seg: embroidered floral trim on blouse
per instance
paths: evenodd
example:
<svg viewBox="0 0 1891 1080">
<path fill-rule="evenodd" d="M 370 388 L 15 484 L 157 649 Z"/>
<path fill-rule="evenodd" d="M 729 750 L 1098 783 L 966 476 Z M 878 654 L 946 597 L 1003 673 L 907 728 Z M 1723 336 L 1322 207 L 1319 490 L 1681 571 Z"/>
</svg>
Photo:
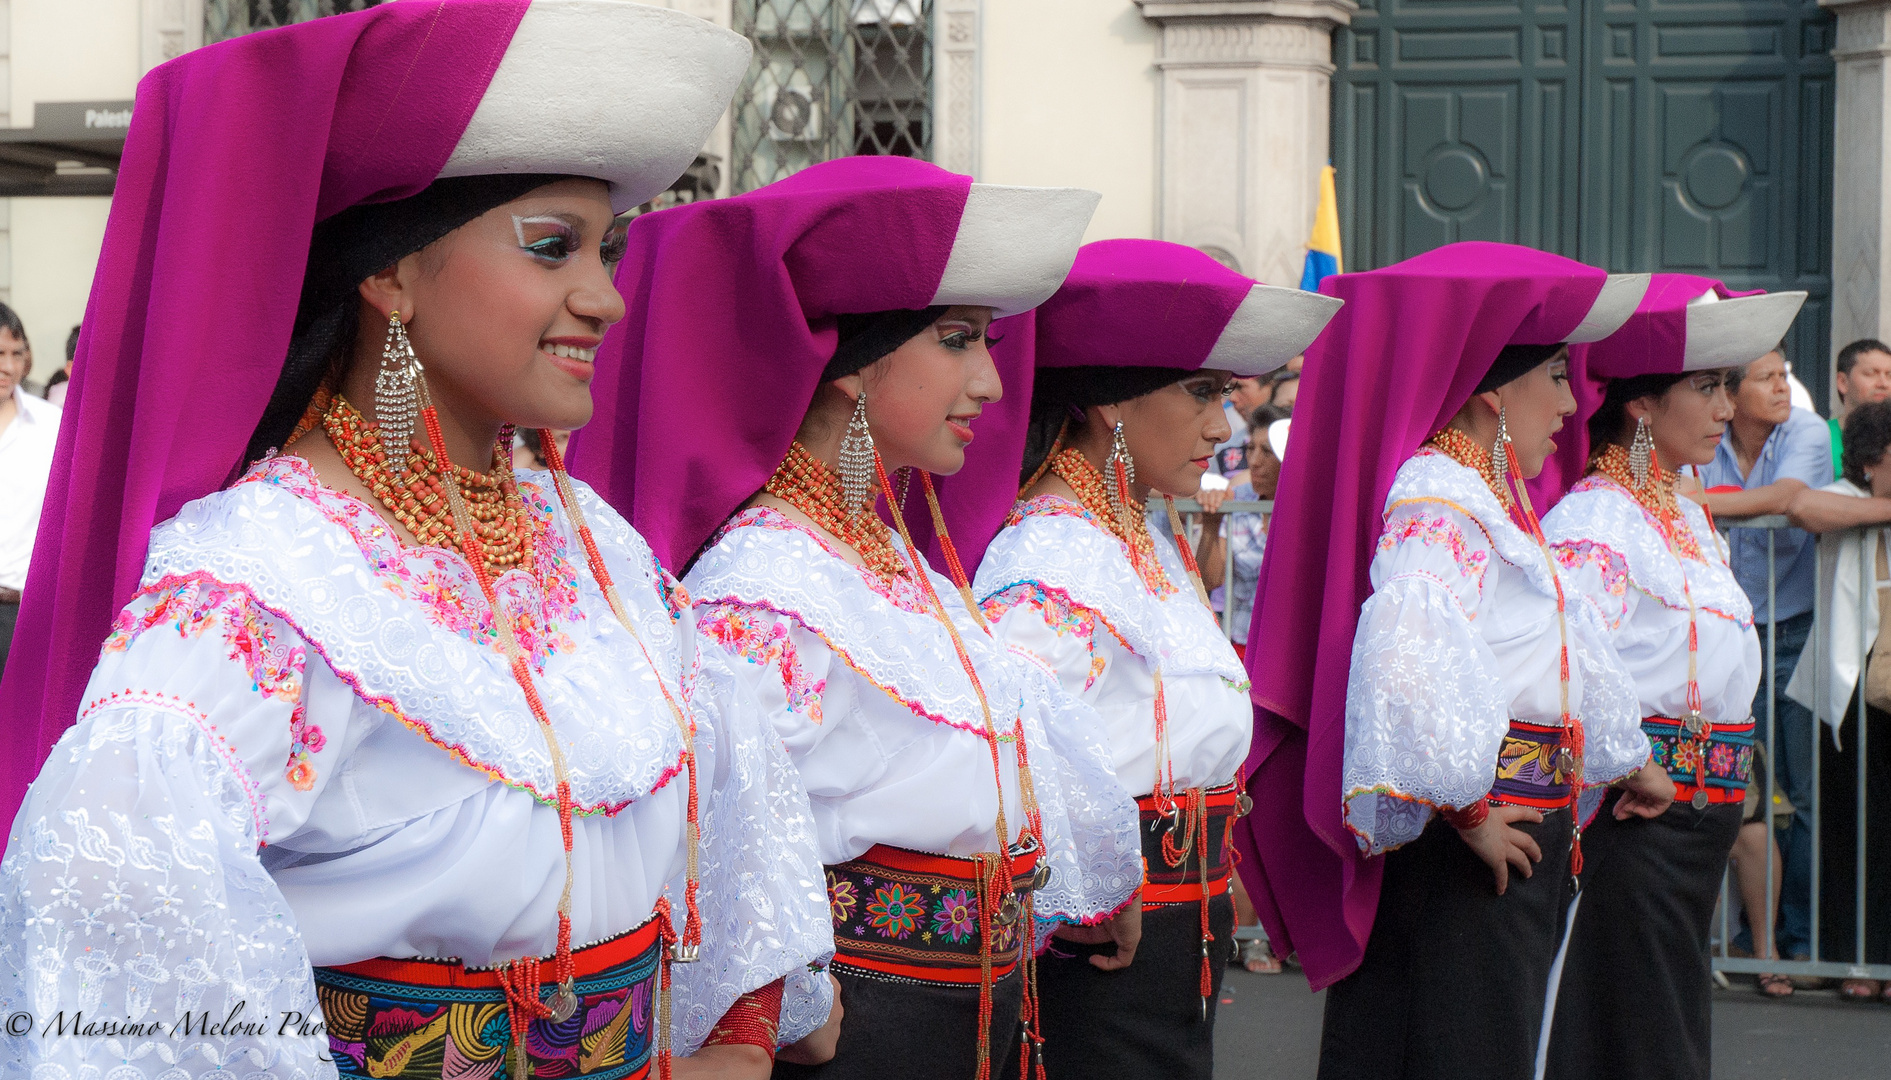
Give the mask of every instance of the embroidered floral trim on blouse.
<svg viewBox="0 0 1891 1080">
<path fill-rule="evenodd" d="M 1404 515 L 1382 534 L 1377 550 L 1381 552 L 1389 551 L 1406 541 L 1414 541 L 1443 547 L 1448 551 L 1462 576 L 1481 594 L 1490 554 L 1485 548 L 1473 548 L 1457 522 L 1441 514 L 1414 511 Z"/>
<path fill-rule="evenodd" d="M 790 709 L 805 716 L 818 726 L 822 721 L 821 697 L 826 687 L 826 680 L 811 680 L 801 665 L 786 623 L 770 620 L 765 624 L 752 609 L 729 604 L 715 604 L 704 608 L 698 621 L 698 630 L 732 653 L 760 667 L 776 667 L 780 675 Z"/>
<path fill-rule="evenodd" d="M 1090 689 L 1106 668 L 1106 661 L 1096 647 L 1095 634 L 1098 618 L 1095 612 L 1076 603 L 1060 590 L 1055 590 L 1034 582 L 1020 582 L 985 599 L 980 605 L 988 621 L 995 624 L 1015 607 L 1026 606 L 1037 611 L 1045 624 L 1059 636 L 1076 636 L 1084 642 L 1091 659 L 1084 689 Z"/>
<path fill-rule="evenodd" d="M 451 549 L 406 544 L 363 500 L 323 485 L 303 459 L 285 454 L 257 464 L 232 487 L 258 482 L 279 487 L 309 502 L 323 518 L 348 533 L 371 568 L 378 583 L 395 595 L 418 603 L 432 624 L 499 652 L 497 628 L 476 578 L 464 557 Z M 562 532 L 552 527 L 553 509 L 540 485 L 521 479 L 517 485 L 535 531 L 532 569 L 512 568 L 494 580 L 494 588 L 511 617 L 518 642 L 540 672 L 551 655 L 571 652 L 574 642 L 561 625 L 578 619 L 578 577 Z"/>
</svg>

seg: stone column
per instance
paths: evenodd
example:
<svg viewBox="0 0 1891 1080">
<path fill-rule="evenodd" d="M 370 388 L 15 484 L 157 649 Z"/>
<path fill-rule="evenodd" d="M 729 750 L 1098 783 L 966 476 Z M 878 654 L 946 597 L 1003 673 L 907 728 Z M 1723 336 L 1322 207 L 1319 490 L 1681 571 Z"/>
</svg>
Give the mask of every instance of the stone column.
<svg viewBox="0 0 1891 1080">
<path fill-rule="evenodd" d="M 1329 161 L 1332 32 L 1359 10 L 1355 0 L 1137 0 L 1145 18 L 1163 27 L 1156 66 L 1162 71 L 1158 125 L 1158 237 L 1202 248 L 1245 273 L 1274 285 L 1298 285 L 1317 200 L 1319 172 Z"/>
<path fill-rule="evenodd" d="M 1833 290 L 1831 344 L 1833 352 L 1853 339 L 1891 337 L 1891 220 L 1891 156 L 1891 82 L 1886 79 L 1886 58 L 1891 55 L 1891 0 L 1819 0 L 1837 15 L 1835 104 Z"/>
</svg>

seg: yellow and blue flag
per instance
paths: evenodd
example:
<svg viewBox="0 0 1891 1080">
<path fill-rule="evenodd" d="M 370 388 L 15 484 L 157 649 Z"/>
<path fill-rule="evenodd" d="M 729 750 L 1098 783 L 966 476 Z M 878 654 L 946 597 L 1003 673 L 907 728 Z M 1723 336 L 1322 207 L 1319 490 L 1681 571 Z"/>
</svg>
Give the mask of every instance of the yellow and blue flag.
<svg viewBox="0 0 1891 1080">
<path fill-rule="evenodd" d="M 1320 195 L 1306 257 L 1300 286 L 1303 290 L 1316 291 L 1320 283 L 1326 277 L 1343 272 L 1336 194 L 1336 169 L 1329 164 L 1323 168 L 1320 181 Z"/>
</svg>

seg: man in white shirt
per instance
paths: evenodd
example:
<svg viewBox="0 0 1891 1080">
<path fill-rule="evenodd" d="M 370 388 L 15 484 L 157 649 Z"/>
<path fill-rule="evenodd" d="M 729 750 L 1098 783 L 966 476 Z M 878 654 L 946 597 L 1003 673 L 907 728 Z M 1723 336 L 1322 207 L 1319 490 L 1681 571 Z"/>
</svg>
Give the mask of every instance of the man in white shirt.
<svg viewBox="0 0 1891 1080">
<path fill-rule="evenodd" d="M 28 365 L 26 339 L 16 314 L 0 303 L 0 672 L 4 672 L 51 468 L 61 413 L 59 408 L 25 393 L 21 386 Z"/>
</svg>

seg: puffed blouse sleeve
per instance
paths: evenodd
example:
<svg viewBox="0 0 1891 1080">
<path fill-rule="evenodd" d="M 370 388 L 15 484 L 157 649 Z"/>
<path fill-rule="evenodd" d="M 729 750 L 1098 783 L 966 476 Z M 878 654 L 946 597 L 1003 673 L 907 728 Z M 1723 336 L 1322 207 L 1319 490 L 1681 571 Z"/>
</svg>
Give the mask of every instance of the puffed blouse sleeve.
<svg viewBox="0 0 1891 1080">
<path fill-rule="evenodd" d="M 220 1068 L 277 1069 L 272 1075 L 330 1075 L 307 952 L 288 904 L 259 859 L 260 847 L 299 828 L 347 745 L 362 736 L 347 729 L 353 696 L 332 677 L 314 694 L 308 677 L 321 663 L 290 627 L 237 588 L 202 579 L 173 585 L 139 596 L 120 615 L 86 690 L 80 717 L 53 749 L 13 823 L 0 873 L 0 1015 L 31 1014 L 33 1026 L 0 1034 L 0 1057 L 25 1064 L 35 1078 L 228 1076 Z M 68 1038 L 80 1021 L 116 1026 Z"/>
<path fill-rule="evenodd" d="M 986 599 L 980 606 L 992 627 L 993 636 L 1021 659 L 1055 678 L 1067 693 L 1081 698 L 1092 689 L 1108 664 L 1097 638 L 1097 619 L 1093 611 L 1036 582 L 1019 582 Z"/>
<path fill-rule="evenodd" d="M 1378 854 L 1418 838 L 1434 809 L 1463 807 L 1487 795 L 1510 714 L 1491 650 L 1474 625 L 1497 556 L 1479 523 L 1456 508 L 1441 502 L 1411 499 L 1391 507 L 1370 570 L 1374 591 L 1362 607 L 1353 647 L 1347 694 L 1343 778 L 1344 818 L 1365 854 Z"/>
</svg>

